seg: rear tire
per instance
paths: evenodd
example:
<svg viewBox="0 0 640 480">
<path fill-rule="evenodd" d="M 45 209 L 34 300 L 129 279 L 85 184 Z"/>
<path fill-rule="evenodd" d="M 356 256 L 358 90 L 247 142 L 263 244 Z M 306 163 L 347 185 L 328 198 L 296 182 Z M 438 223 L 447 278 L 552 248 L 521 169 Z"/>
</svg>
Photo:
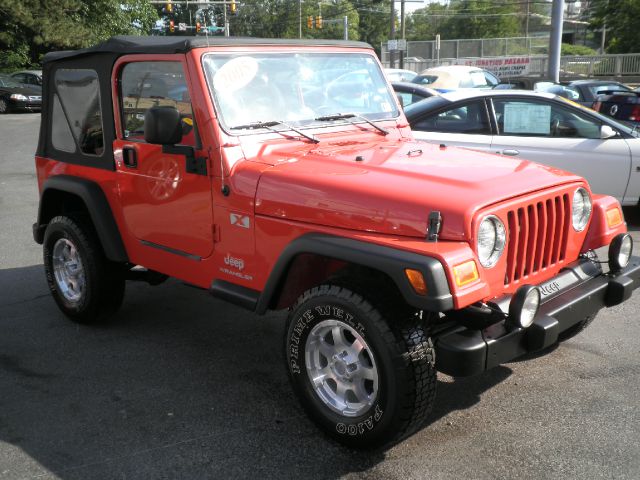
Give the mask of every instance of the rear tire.
<svg viewBox="0 0 640 480">
<path fill-rule="evenodd" d="M 0 114 L 5 114 L 10 112 L 9 104 L 8 103 L 6 99 L 2 98 L 0 98 Z"/>
<path fill-rule="evenodd" d="M 343 444 L 358 448 L 369 448 L 395 442 L 413 433 L 422 426 L 435 401 L 436 377 L 434 349 L 427 332 L 427 324 L 415 314 L 406 315 L 406 307 L 396 309 L 397 319 L 392 308 L 376 308 L 361 296 L 347 288 L 334 285 L 321 285 L 305 292 L 293 307 L 287 321 L 285 351 L 289 375 L 294 389 L 306 411 L 325 432 Z"/>
<path fill-rule="evenodd" d="M 120 265 L 109 261 L 104 254 L 100 243 L 90 223 L 74 217 L 59 216 L 53 218 L 46 228 L 43 245 L 44 263 L 48 286 L 57 304 L 66 316 L 75 322 L 88 324 L 102 321 L 116 312 L 122 303 L 125 289 L 125 281 L 124 272 Z"/>
</svg>

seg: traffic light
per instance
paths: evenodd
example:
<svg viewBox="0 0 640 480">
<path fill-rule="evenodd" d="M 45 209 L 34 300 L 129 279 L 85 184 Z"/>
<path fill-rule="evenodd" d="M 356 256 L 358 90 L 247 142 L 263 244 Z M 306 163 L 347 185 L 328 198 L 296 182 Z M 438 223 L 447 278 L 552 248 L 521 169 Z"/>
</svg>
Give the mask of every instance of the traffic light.
<svg viewBox="0 0 640 480">
<path fill-rule="evenodd" d="M 201 29 L 201 24 L 200 22 L 196 22 L 196 33 L 200 33 Z"/>
<path fill-rule="evenodd" d="M 230 10 L 231 14 L 236 14 L 236 9 L 237 7 L 236 2 L 235 0 L 231 0 L 230 6 Z"/>
<path fill-rule="evenodd" d="M 172 2 L 169 0 L 166 5 L 166 12 L 171 13 L 173 10 Z"/>
<path fill-rule="evenodd" d="M 174 33 L 175 29 L 175 25 L 174 20 L 170 20 L 169 25 L 169 29 L 170 33 Z"/>
<path fill-rule="evenodd" d="M 308 16 L 307 23 L 307 25 L 309 29 L 313 29 L 314 25 L 314 20 L 313 16 Z"/>
<path fill-rule="evenodd" d="M 316 27 L 317 29 L 321 29 L 322 27 L 322 17 L 323 16 L 319 15 L 316 18 Z"/>
</svg>

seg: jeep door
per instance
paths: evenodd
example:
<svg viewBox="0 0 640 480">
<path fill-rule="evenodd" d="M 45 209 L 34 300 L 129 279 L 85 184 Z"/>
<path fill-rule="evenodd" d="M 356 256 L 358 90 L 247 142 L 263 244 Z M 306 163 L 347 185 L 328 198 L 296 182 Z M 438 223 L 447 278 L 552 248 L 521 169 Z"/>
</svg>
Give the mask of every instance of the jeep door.
<svg viewBox="0 0 640 480">
<path fill-rule="evenodd" d="M 196 122 L 191 104 L 190 85 L 184 57 L 180 55 L 147 56 L 124 57 L 117 63 L 114 72 L 118 103 L 116 108 L 117 138 L 114 144 L 118 184 L 123 214 L 127 227 L 144 246 L 169 252 L 185 258 L 198 259 L 209 256 L 213 249 L 211 184 L 206 167 L 206 153 L 202 151 Z M 180 112 L 183 132 L 181 146 L 192 147 L 197 160 L 204 162 L 204 171 L 195 171 L 192 164 L 188 165 L 186 154 L 163 151 L 163 146 L 145 143 L 144 134 L 144 120 L 146 111 L 153 106 L 163 106 L 175 108 Z"/>
</svg>

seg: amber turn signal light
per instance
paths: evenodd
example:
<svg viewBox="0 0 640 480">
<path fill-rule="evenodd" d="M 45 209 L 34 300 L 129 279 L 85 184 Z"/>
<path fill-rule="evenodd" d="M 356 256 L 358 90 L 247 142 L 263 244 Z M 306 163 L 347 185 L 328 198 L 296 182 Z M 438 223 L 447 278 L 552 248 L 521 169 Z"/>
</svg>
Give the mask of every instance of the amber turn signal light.
<svg viewBox="0 0 640 480">
<path fill-rule="evenodd" d="M 606 214 L 607 224 L 609 228 L 613 228 L 623 223 L 622 213 L 618 207 L 614 207 L 614 208 L 607 210 Z"/>
<path fill-rule="evenodd" d="M 457 286 L 461 287 L 468 284 L 473 282 L 479 279 L 479 276 L 475 261 L 471 260 L 464 263 L 454 266 L 453 269 L 455 280 Z"/>
<path fill-rule="evenodd" d="M 424 296 L 427 294 L 427 288 L 426 283 L 422 274 L 420 271 L 412 269 L 405 269 L 405 274 L 411 285 L 417 294 Z"/>
</svg>

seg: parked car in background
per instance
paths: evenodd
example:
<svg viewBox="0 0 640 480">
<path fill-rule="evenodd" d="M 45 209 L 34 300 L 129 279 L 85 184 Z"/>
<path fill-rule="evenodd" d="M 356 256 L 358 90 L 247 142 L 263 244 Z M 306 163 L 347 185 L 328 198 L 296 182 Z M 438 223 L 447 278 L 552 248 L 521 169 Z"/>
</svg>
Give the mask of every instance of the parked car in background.
<svg viewBox="0 0 640 480">
<path fill-rule="evenodd" d="M 493 88 L 501 82 L 495 75 L 490 72 L 477 67 L 464 66 L 460 65 L 435 67 L 424 70 L 411 81 L 418 84 L 426 85 L 441 92 L 445 92 L 458 89 L 473 88 L 480 88 L 489 89 Z"/>
<path fill-rule="evenodd" d="M 424 86 L 409 82 L 390 82 L 403 107 L 410 105 L 426 98 L 439 95 L 439 92 L 433 89 Z"/>
<path fill-rule="evenodd" d="M 508 77 L 506 78 L 501 78 L 499 84 L 494 86 L 493 89 L 506 90 L 533 90 L 535 86 L 538 81 L 538 79 L 527 77 Z"/>
<path fill-rule="evenodd" d="M 558 84 L 548 82 L 540 82 L 535 86 L 536 91 L 547 92 L 562 96 L 582 105 L 591 108 L 596 100 L 599 93 L 605 91 L 630 91 L 630 88 L 618 82 L 613 81 L 593 80 L 577 80 L 569 82 Z"/>
<path fill-rule="evenodd" d="M 602 114 L 611 117 L 619 121 L 627 123 L 633 126 L 640 124 L 640 91 L 606 91 L 599 94 L 592 108 Z"/>
<path fill-rule="evenodd" d="M 637 205 L 640 198 L 640 137 L 634 130 L 610 118 L 551 94 L 522 91 L 494 90 L 473 92 L 467 91 L 453 92 L 430 98 L 406 107 L 405 113 L 416 138 L 452 146 L 458 146 L 530 160 L 578 173 L 587 179 L 595 193 L 612 195 L 626 205 Z"/>
<path fill-rule="evenodd" d="M 0 114 L 4 114 L 13 111 L 23 110 L 30 111 L 40 111 L 42 100 L 41 87 L 33 87 L 16 82 L 12 77 L 8 75 L 0 74 Z"/>
<path fill-rule="evenodd" d="M 11 76 L 14 80 L 20 83 L 36 87 L 42 88 L 42 70 L 26 70 L 12 73 Z"/>
<path fill-rule="evenodd" d="M 539 92 L 548 93 L 566 98 L 572 101 L 579 103 L 581 97 L 579 91 L 575 88 L 564 85 L 551 82 L 537 82 L 534 87 L 534 91 Z M 585 106 L 591 106 L 589 105 L 582 105 Z"/>
<path fill-rule="evenodd" d="M 387 77 L 390 82 L 411 82 L 417 75 L 417 73 L 411 70 L 403 69 L 385 68 L 384 70 Z"/>
</svg>

